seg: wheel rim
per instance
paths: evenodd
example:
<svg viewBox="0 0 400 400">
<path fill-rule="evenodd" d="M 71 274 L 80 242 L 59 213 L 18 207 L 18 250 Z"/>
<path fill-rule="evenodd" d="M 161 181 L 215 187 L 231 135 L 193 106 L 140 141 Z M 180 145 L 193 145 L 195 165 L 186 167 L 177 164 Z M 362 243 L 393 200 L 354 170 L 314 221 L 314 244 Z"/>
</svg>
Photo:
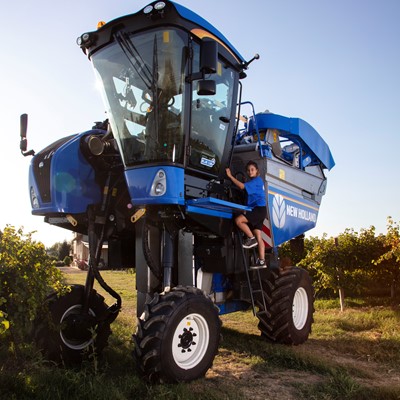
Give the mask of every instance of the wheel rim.
<svg viewBox="0 0 400 400">
<path fill-rule="evenodd" d="M 210 336 L 208 325 L 204 317 L 199 314 L 194 313 L 186 316 L 179 323 L 174 333 L 172 344 L 172 352 L 175 363 L 181 368 L 187 370 L 193 368 L 201 362 L 207 350 L 209 343 L 209 334 Z"/>
<path fill-rule="evenodd" d="M 80 332 L 76 335 L 76 331 L 71 336 L 71 331 L 68 332 L 67 330 L 62 328 L 66 323 L 67 318 L 72 318 L 75 314 L 76 316 L 80 315 L 82 306 L 80 305 L 74 305 L 67 309 L 62 316 L 60 320 L 61 329 L 60 330 L 60 335 L 61 339 L 66 346 L 74 350 L 82 350 L 86 348 L 93 343 L 93 335 L 90 334 L 90 338 L 87 339 L 85 336 L 88 336 L 88 332 Z M 89 314 L 93 317 L 95 317 L 94 311 L 89 310 Z"/>
<path fill-rule="evenodd" d="M 293 301 L 293 322 L 296 329 L 301 330 L 305 326 L 308 316 L 308 306 L 309 308 L 307 292 L 304 288 L 301 287 L 296 290 Z"/>
</svg>

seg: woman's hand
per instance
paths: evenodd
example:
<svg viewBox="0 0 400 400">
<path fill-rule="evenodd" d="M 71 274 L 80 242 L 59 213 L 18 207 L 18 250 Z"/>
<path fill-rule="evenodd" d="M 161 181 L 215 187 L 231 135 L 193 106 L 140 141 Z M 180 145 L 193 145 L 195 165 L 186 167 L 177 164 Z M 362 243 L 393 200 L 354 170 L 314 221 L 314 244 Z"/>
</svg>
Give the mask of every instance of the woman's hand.
<svg viewBox="0 0 400 400">
<path fill-rule="evenodd" d="M 243 190 L 245 187 L 245 185 L 234 177 L 231 172 L 230 168 L 226 168 L 226 174 L 231 181 L 237 186 L 241 189 Z"/>
</svg>

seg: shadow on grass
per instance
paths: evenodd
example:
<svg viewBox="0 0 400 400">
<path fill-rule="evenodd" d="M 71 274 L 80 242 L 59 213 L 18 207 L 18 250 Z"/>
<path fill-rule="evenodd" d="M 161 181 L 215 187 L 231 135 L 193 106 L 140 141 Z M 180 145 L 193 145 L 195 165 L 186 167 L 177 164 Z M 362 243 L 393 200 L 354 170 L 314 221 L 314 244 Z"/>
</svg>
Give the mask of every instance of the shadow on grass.
<svg viewBox="0 0 400 400">
<path fill-rule="evenodd" d="M 343 364 L 328 356 L 323 357 L 314 351 L 317 347 L 313 344 L 339 350 L 344 345 L 337 340 L 321 340 L 317 339 L 309 340 L 309 348 L 306 344 L 302 346 L 286 346 L 267 342 L 260 336 L 240 332 L 224 327 L 223 332 L 224 338 L 221 347 L 229 351 L 240 353 L 246 358 L 256 360 L 252 365 L 253 369 L 262 373 L 272 373 L 277 374 L 281 371 L 287 372 L 291 370 L 318 376 L 322 378 L 311 383 L 293 382 L 289 384 L 295 388 L 301 398 L 310 399 L 347 399 L 356 400 L 360 399 L 379 400 L 400 399 L 400 387 L 370 386 L 358 382 L 371 380 L 376 375 L 362 368 L 358 368 L 356 364 L 357 356 L 354 355 L 355 364 Z M 389 353 L 398 361 L 400 350 L 399 342 L 392 340 L 380 340 L 379 347 L 385 355 L 376 360 L 382 363 L 386 361 Z M 373 341 L 367 340 L 353 339 L 346 343 L 349 357 L 353 356 L 351 352 L 354 347 L 371 349 Z"/>
<path fill-rule="evenodd" d="M 129 342 L 116 340 L 110 342 L 110 347 L 105 349 L 101 358 L 88 360 L 73 368 L 58 366 L 42 358 L 41 354 L 33 346 L 29 346 L 19 359 L 15 360 L 11 350 L 0 344 L 0 400 L 27 400 L 35 399 L 39 400 L 58 399 L 72 400 L 76 399 L 83 400 L 129 400 L 133 399 L 148 400 L 187 399 L 212 400 L 221 400 L 225 399 L 238 400 L 243 398 L 234 387 L 230 394 L 223 385 L 217 386 L 210 384 L 207 379 L 200 379 L 194 382 L 186 384 L 147 384 L 137 373 L 135 364 L 132 356 L 133 344 Z"/>
<path fill-rule="evenodd" d="M 251 357 L 256 357 L 257 361 L 254 365 L 254 368 L 264 371 L 272 371 L 278 369 L 289 369 L 320 374 L 327 374 L 331 373 L 332 369 L 344 369 L 335 364 L 320 360 L 317 356 L 305 353 L 299 354 L 294 350 L 295 347 L 271 343 L 259 336 L 243 333 L 227 328 L 223 328 L 223 340 L 220 346 L 229 350 L 247 355 Z"/>
</svg>

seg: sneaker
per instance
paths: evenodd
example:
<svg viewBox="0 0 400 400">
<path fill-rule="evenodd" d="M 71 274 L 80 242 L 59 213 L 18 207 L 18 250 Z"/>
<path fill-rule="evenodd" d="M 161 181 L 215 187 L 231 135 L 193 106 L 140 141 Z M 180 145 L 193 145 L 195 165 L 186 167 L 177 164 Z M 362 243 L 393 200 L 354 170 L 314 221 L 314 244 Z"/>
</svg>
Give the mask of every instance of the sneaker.
<svg viewBox="0 0 400 400">
<path fill-rule="evenodd" d="M 246 239 L 243 243 L 243 248 L 249 249 L 257 246 L 258 245 L 257 241 L 255 237 L 251 238 L 246 238 Z"/>
<path fill-rule="evenodd" d="M 266 266 L 265 261 L 266 260 L 261 259 L 257 259 L 256 266 L 263 267 L 265 267 Z"/>
</svg>

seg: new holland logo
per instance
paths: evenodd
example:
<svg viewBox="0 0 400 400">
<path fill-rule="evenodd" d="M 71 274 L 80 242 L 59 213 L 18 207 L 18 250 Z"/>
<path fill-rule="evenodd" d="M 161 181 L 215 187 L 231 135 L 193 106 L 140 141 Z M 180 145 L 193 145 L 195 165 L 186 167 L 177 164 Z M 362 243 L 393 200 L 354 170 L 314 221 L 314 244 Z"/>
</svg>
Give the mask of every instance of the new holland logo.
<svg viewBox="0 0 400 400">
<path fill-rule="evenodd" d="M 277 195 L 274 195 L 272 211 L 272 217 L 274 225 L 278 228 L 283 228 L 285 224 L 286 220 L 286 206 L 284 198 L 279 194 L 275 194 Z"/>
</svg>

